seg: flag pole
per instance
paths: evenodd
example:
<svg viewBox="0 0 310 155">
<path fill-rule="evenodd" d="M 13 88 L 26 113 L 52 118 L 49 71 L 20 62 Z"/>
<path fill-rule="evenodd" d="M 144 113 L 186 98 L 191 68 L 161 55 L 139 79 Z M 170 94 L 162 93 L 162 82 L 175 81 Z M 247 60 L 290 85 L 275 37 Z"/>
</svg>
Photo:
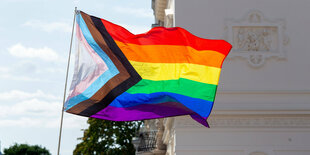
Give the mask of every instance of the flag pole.
<svg viewBox="0 0 310 155">
<path fill-rule="evenodd" d="M 73 36 L 74 32 L 75 20 L 77 12 L 77 7 L 75 7 L 74 14 L 73 24 L 72 29 L 70 45 L 69 52 L 67 67 L 65 82 L 64 90 L 63 101 L 62 109 L 61 113 L 61 117 L 59 133 L 59 137 L 58 146 L 57 155 L 59 155 L 60 151 L 61 138 L 62 134 L 63 117 L 64 113 L 64 107 L 66 95 L 66 91 L 67 87 L 68 76 L 70 61 L 72 46 Z"/>
</svg>

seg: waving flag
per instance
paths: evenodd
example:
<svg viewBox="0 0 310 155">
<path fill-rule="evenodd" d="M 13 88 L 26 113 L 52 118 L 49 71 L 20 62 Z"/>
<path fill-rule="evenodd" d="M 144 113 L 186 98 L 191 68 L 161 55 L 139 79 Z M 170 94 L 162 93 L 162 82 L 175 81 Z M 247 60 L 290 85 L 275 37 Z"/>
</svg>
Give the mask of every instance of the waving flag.
<svg viewBox="0 0 310 155">
<path fill-rule="evenodd" d="M 225 41 L 221 40 L 212 40 L 200 38 L 179 27 L 172 28 L 156 27 L 143 34 L 134 35 L 122 27 L 102 19 L 87 14 L 81 11 L 77 11 L 77 34 L 78 50 L 75 62 L 75 71 L 69 94 L 65 106 L 67 112 L 84 116 L 117 121 L 128 121 L 159 118 L 166 117 L 184 115 L 190 115 L 197 121 L 208 127 L 206 120 L 210 114 L 214 101 L 223 61 L 231 49 L 231 45 Z"/>
</svg>

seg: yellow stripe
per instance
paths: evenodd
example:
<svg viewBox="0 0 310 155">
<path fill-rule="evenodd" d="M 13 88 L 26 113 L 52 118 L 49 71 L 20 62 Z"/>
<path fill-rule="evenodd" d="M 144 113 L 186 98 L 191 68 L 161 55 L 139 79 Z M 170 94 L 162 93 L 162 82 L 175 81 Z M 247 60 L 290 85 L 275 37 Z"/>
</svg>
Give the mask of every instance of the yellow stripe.
<svg viewBox="0 0 310 155">
<path fill-rule="evenodd" d="M 204 83 L 217 85 L 218 83 L 221 69 L 219 68 L 201 65 L 186 63 L 148 63 L 142 62 L 130 61 L 130 62 L 138 73 L 144 79 L 157 81 L 164 80 L 175 80 L 181 78 L 183 78 L 195 81 Z"/>
</svg>

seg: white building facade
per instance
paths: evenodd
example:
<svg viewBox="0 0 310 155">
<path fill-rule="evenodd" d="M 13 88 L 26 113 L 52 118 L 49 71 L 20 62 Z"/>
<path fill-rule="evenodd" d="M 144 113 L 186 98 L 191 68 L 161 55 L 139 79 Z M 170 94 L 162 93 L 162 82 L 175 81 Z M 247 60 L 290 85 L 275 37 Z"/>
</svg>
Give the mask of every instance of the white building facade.
<svg viewBox="0 0 310 155">
<path fill-rule="evenodd" d="M 286 1 L 280 0 L 153 0 L 153 7 L 157 25 L 169 27 L 176 26 L 182 27 L 200 37 L 212 39 L 224 39 L 233 45 L 233 49 L 224 63 L 214 107 L 211 115 L 208 120 L 211 127 L 207 129 L 190 118 L 185 116 L 181 117 L 168 118 L 155 121 L 160 130 L 157 135 L 158 147 L 152 154 L 183 155 L 305 155 L 310 155 L 310 38 L 310 1 L 304 0 Z M 165 143 L 165 147 L 161 146 L 161 142 Z"/>
</svg>

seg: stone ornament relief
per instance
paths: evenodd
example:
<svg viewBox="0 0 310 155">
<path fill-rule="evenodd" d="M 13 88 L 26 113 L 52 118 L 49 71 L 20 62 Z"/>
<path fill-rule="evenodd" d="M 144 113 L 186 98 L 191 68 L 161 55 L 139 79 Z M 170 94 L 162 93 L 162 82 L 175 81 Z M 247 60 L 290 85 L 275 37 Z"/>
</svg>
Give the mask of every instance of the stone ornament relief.
<svg viewBox="0 0 310 155">
<path fill-rule="evenodd" d="M 285 58 L 285 47 L 288 43 L 288 38 L 285 34 L 285 23 L 283 19 L 271 20 L 265 18 L 261 12 L 256 10 L 254 10 L 247 13 L 243 19 L 237 20 L 230 19 L 225 21 L 225 39 L 229 41 L 233 46 L 232 50 L 228 57 L 229 58 L 233 58 L 238 57 L 247 59 L 250 65 L 254 67 L 260 67 L 265 63 L 265 59 L 273 57 L 276 58 L 281 59 Z"/>
<path fill-rule="evenodd" d="M 278 38 L 277 31 L 278 31 L 277 27 L 250 26 L 234 26 L 233 29 L 233 44 L 235 45 L 235 49 L 239 51 L 272 51 L 276 50 L 277 46 L 277 36 Z"/>
</svg>

